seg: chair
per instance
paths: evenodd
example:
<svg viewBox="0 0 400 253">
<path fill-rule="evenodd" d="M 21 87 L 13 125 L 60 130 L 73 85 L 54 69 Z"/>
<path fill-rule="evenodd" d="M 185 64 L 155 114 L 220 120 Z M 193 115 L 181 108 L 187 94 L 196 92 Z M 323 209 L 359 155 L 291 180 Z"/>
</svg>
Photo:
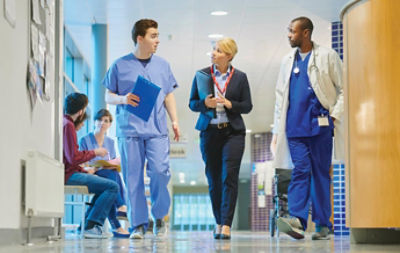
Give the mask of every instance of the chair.
<svg viewBox="0 0 400 253">
<path fill-rule="evenodd" d="M 80 232 L 80 237 L 83 238 L 83 234 L 85 222 L 86 203 L 93 194 L 89 194 L 88 187 L 84 185 L 65 185 L 64 188 L 64 195 L 72 195 L 73 197 L 71 201 L 65 201 L 65 206 L 79 206 L 80 208 L 81 217 Z M 64 224 L 63 222 L 63 226 L 68 225 L 74 225 L 72 224 Z"/>
</svg>

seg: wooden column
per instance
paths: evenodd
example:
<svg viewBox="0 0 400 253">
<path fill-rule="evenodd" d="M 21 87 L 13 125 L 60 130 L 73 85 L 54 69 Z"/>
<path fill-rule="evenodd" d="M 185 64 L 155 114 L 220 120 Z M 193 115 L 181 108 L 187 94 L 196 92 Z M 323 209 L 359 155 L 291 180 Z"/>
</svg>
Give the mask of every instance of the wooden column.
<svg viewBox="0 0 400 253">
<path fill-rule="evenodd" d="M 352 228 L 379 228 L 400 227 L 400 21 L 400 0 L 370 0 L 368 1 L 359 1 L 342 12 L 344 35 L 345 96 L 347 136 L 346 153 L 346 185 L 347 189 L 346 216 L 348 226 Z"/>
</svg>

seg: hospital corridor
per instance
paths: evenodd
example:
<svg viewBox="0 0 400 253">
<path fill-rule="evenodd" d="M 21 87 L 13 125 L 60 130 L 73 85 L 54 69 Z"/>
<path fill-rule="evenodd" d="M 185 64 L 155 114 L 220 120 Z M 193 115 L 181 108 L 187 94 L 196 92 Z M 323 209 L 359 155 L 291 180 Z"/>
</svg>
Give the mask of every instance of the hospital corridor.
<svg viewBox="0 0 400 253">
<path fill-rule="evenodd" d="M 396 78 L 400 64 L 399 0 L 37 0 L 0 0 L 0 88 L 1 136 L 0 159 L 0 252 L 24 253 L 29 252 L 244 252 L 400 252 L 400 100 L 400 80 Z"/>
</svg>

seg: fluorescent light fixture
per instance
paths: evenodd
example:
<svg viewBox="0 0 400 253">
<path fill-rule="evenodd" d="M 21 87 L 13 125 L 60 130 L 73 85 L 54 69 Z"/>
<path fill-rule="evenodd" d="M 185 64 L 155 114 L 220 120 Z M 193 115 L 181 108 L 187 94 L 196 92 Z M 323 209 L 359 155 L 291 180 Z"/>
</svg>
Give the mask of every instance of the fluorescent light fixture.
<svg viewBox="0 0 400 253">
<path fill-rule="evenodd" d="M 192 180 L 191 182 L 190 180 L 190 185 L 196 185 L 196 181 Z"/>
<path fill-rule="evenodd" d="M 219 39 L 223 37 L 223 34 L 210 34 L 209 33 L 208 38 L 215 39 Z"/>
<path fill-rule="evenodd" d="M 218 16 L 223 16 L 228 14 L 228 12 L 224 11 L 215 11 L 211 12 L 211 15 Z"/>
</svg>

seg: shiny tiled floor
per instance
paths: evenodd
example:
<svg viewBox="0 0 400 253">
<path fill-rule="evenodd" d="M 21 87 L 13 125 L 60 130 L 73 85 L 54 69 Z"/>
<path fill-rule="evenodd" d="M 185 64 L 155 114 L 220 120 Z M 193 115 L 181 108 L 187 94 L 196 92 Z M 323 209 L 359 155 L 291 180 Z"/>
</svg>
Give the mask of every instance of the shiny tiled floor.
<svg viewBox="0 0 400 253">
<path fill-rule="evenodd" d="M 89 240 L 71 239 L 61 240 L 56 242 L 36 243 L 32 246 L 22 246 L 18 245 L 14 246 L 1 247 L 0 252 L 24 253 L 43 252 L 77 252 L 81 253 L 92 252 L 199 252 L 203 253 L 210 252 L 252 252 L 256 253 L 277 252 L 282 253 L 289 252 L 293 253 L 314 252 L 400 252 L 400 245 L 360 245 L 350 244 L 348 237 L 340 238 L 332 236 L 331 240 L 327 241 L 311 241 L 309 234 L 305 240 L 296 241 L 291 239 L 285 235 L 281 235 L 280 239 L 270 238 L 267 233 L 247 232 L 234 232 L 231 241 L 213 240 L 210 232 L 173 232 L 163 239 L 155 239 L 152 234 L 148 234 L 144 240 L 115 239 L 97 240 Z"/>
</svg>

